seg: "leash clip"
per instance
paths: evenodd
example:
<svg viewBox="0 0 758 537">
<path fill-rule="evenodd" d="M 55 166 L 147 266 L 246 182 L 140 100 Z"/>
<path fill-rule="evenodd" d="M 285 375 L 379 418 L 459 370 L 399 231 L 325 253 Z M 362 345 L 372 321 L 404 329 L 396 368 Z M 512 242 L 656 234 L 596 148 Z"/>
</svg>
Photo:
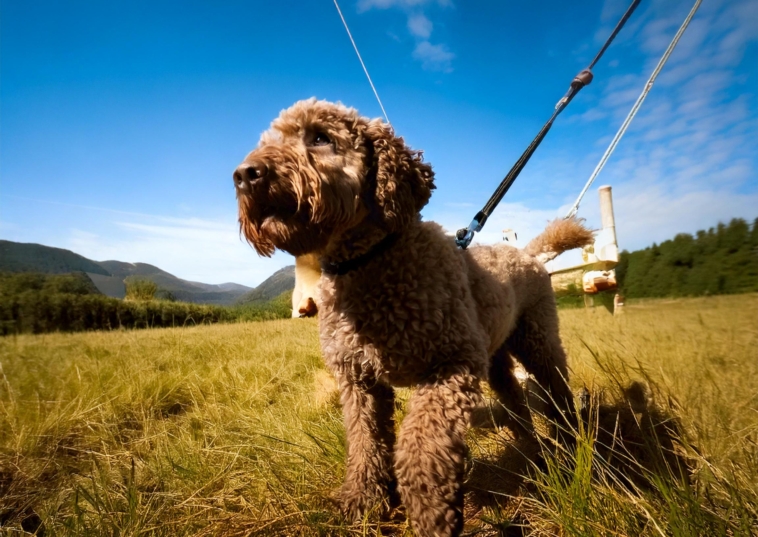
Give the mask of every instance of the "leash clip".
<svg viewBox="0 0 758 537">
<path fill-rule="evenodd" d="M 487 215 L 480 211 L 474 218 L 467 228 L 462 228 L 457 231 L 455 241 L 458 247 L 464 250 L 469 246 L 473 239 L 475 233 L 481 231 L 482 228 L 487 219 Z"/>
</svg>

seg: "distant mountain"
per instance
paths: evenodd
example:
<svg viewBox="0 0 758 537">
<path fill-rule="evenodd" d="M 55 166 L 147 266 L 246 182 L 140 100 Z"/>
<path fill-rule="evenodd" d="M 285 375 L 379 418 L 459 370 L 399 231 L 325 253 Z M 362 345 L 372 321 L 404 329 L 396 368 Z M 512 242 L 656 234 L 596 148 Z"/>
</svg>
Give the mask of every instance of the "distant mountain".
<svg viewBox="0 0 758 537">
<path fill-rule="evenodd" d="M 207 291 L 223 291 L 244 293 L 249 291 L 252 289 L 250 287 L 235 283 L 211 284 L 200 283 L 200 282 L 189 281 L 188 283 L 195 285 Z"/>
<path fill-rule="evenodd" d="M 293 290 L 295 286 L 295 267 L 292 265 L 280 269 L 254 289 L 239 297 L 236 302 L 238 304 L 244 304 L 256 302 L 264 302 L 272 299 L 280 295 L 284 292 Z"/>
<path fill-rule="evenodd" d="M 0 239 L 0 271 L 11 272 L 37 272 L 51 274 L 59 274 L 75 272 L 87 272 L 106 276 L 110 275 L 108 271 L 97 263 L 71 251 L 32 243 L 19 243 Z"/>
<path fill-rule="evenodd" d="M 252 289 L 239 284 L 229 283 L 218 285 L 187 281 L 179 278 L 155 266 L 144 263 L 129 263 L 110 260 L 99 262 L 102 267 L 109 271 L 112 276 L 123 281 L 129 278 L 144 278 L 154 282 L 162 289 L 170 292 L 176 299 L 180 301 L 222 305 L 234 303 L 240 296 Z"/>
<path fill-rule="evenodd" d="M 183 280 L 157 267 L 144 263 L 129 263 L 112 260 L 100 262 L 93 261 L 67 250 L 35 244 L 28 244 L 2 240 L 0 244 L 0 271 L 13 272 L 67 273 L 74 272 L 86 272 L 100 292 L 108 296 L 119 298 L 125 297 L 125 280 L 136 277 L 148 279 L 156 283 L 160 289 L 169 291 L 177 300 L 196 303 L 226 305 L 232 304 L 242 295 L 251 291 L 250 287 L 234 283 L 226 283 L 217 285 Z"/>
</svg>

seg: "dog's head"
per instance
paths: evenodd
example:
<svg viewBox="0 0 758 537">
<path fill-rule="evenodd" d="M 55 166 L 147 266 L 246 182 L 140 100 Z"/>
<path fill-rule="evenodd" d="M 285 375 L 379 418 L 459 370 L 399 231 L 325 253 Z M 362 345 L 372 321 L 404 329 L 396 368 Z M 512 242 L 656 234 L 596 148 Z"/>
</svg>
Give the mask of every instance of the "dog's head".
<svg viewBox="0 0 758 537">
<path fill-rule="evenodd" d="M 310 99 L 298 102 L 281 114 L 261 137 L 258 147 L 247 156 L 233 174 L 239 208 L 240 231 L 260 255 L 270 256 L 277 247 L 294 255 L 323 251 L 343 233 L 368 222 L 389 233 L 397 231 L 414 220 L 429 199 L 434 186 L 431 166 L 423 162 L 421 152 L 411 150 L 389 125 L 377 119 L 370 120 L 343 105 Z"/>
</svg>

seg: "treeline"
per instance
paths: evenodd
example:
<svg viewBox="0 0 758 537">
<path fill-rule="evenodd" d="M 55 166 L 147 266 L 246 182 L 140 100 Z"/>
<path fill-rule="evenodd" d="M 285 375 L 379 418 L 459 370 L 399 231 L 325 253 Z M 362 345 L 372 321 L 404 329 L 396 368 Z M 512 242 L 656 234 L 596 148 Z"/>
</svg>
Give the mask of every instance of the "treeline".
<svg viewBox="0 0 758 537">
<path fill-rule="evenodd" d="M 146 292 L 143 282 L 137 282 L 131 300 L 122 300 L 103 296 L 84 272 L 59 275 L 24 273 L 0 273 L 0 335 L 62 331 L 66 332 L 92 330 L 171 327 L 224 322 L 271 319 L 289 317 L 290 311 L 288 297 L 282 296 L 268 303 L 253 304 L 243 307 L 229 307 L 193 304 L 155 298 L 161 291 L 152 287 L 152 294 Z"/>
<path fill-rule="evenodd" d="M 758 217 L 751 225 L 743 219 L 732 219 L 727 226 L 721 223 L 715 228 L 698 231 L 694 237 L 689 234 L 678 234 L 672 239 L 644 249 L 632 252 L 622 251 L 616 273 L 621 293 L 630 298 L 645 297 L 659 297 L 700 296 L 712 294 L 730 294 L 758 291 Z"/>
</svg>

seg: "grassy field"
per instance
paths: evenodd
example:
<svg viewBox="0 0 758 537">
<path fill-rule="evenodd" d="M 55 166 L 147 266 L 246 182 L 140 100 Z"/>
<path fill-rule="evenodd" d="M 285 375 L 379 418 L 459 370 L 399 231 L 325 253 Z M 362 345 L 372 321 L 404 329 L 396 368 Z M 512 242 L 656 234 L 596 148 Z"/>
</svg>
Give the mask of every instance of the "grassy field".
<svg viewBox="0 0 758 537">
<path fill-rule="evenodd" d="M 182 328 L 4 337 L 0 346 L 0 535 L 40 534 L 81 536 L 412 535 L 401 515 L 383 524 L 345 525 L 330 497 L 344 473 L 344 435 L 340 410 L 321 362 L 315 321 L 301 319 Z M 514 444 L 507 429 L 472 429 L 466 503 L 467 533 L 481 535 L 758 535 L 758 294 L 685 300 L 653 300 L 628 304 L 623 317 L 579 309 L 561 310 L 562 334 L 573 372 L 572 386 L 577 393 L 586 387 L 583 426 L 577 432 L 577 453 L 568 455 L 545 439 L 537 445 Z"/>
</svg>

